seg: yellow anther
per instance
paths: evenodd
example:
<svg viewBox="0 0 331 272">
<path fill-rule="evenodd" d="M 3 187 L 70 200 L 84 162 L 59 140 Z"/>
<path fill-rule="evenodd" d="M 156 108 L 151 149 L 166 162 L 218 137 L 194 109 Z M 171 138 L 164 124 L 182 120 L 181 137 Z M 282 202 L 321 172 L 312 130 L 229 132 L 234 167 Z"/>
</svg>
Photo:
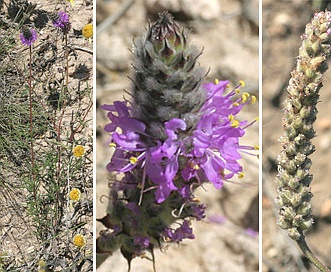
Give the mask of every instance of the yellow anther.
<svg viewBox="0 0 331 272">
<path fill-rule="evenodd" d="M 193 167 L 194 170 L 199 170 L 200 168 L 201 167 L 197 164 L 196 163 Z"/>
<path fill-rule="evenodd" d="M 247 98 L 250 97 L 250 93 L 246 92 L 243 92 L 243 94 L 241 94 L 247 96 Z"/>
<path fill-rule="evenodd" d="M 240 123 L 238 120 L 234 119 L 231 123 L 231 127 L 235 128 L 239 127 Z"/>
<path fill-rule="evenodd" d="M 240 179 L 244 177 L 244 173 L 243 172 L 239 172 L 241 173 L 238 173 L 238 178 Z"/>
<path fill-rule="evenodd" d="M 200 168 L 201 167 L 197 164 L 193 162 L 190 162 L 190 167 L 194 170 L 199 170 Z"/>
<path fill-rule="evenodd" d="M 138 161 L 137 157 L 132 157 L 134 156 L 130 157 L 130 159 L 129 160 L 131 164 L 136 164 Z"/>
<path fill-rule="evenodd" d="M 242 93 L 242 102 L 245 103 L 250 96 L 251 95 L 247 92 L 243 92 L 245 93 Z"/>
<path fill-rule="evenodd" d="M 217 79 L 215 79 L 214 84 L 217 85 L 219 84 L 219 80 Z"/>
<path fill-rule="evenodd" d="M 240 89 L 235 89 L 235 91 L 238 95 L 240 93 Z"/>
<path fill-rule="evenodd" d="M 116 143 L 112 142 L 110 144 L 109 142 L 109 147 L 116 147 Z"/>
<path fill-rule="evenodd" d="M 256 96 L 254 95 L 252 95 L 251 98 L 251 104 L 254 104 L 257 100 Z"/>
<path fill-rule="evenodd" d="M 237 128 L 238 126 L 239 128 L 240 123 L 239 121 L 235 119 L 235 118 L 231 113 L 228 117 L 228 118 L 231 123 L 231 127 Z"/>
<path fill-rule="evenodd" d="M 239 84 L 243 87 L 245 87 L 245 82 L 243 80 L 239 80 Z"/>
<path fill-rule="evenodd" d="M 240 104 L 238 102 L 234 102 L 233 105 L 235 107 L 239 106 Z"/>
<path fill-rule="evenodd" d="M 234 116 L 231 114 L 229 114 L 228 119 L 229 121 L 233 121 L 234 120 Z"/>
<path fill-rule="evenodd" d="M 255 145 L 254 148 L 255 150 L 259 150 L 259 146 L 257 145 Z"/>
<path fill-rule="evenodd" d="M 259 121 L 259 117 L 257 117 L 253 119 L 256 121 Z"/>
</svg>

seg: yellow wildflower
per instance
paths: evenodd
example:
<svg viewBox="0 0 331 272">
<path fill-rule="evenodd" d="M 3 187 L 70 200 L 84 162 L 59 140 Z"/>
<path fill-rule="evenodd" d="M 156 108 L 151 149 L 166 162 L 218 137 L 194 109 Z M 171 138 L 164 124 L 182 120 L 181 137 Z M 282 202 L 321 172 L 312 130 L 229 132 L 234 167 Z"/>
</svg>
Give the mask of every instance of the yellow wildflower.
<svg viewBox="0 0 331 272">
<path fill-rule="evenodd" d="M 83 27 L 82 31 L 82 35 L 86 38 L 88 39 L 92 37 L 93 35 L 93 25 L 91 24 L 87 24 Z"/>
<path fill-rule="evenodd" d="M 84 247 L 86 244 L 86 239 L 83 235 L 79 234 L 78 234 L 74 236 L 73 241 L 74 245 L 80 248 Z"/>
<path fill-rule="evenodd" d="M 73 201 L 79 201 L 81 197 L 81 191 L 79 189 L 75 188 L 73 188 L 69 193 L 69 199 Z"/>
<path fill-rule="evenodd" d="M 78 145 L 74 147 L 73 151 L 73 155 L 76 157 L 82 157 L 84 155 L 85 151 L 84 147 L 82 145 Z"/>
</svg>

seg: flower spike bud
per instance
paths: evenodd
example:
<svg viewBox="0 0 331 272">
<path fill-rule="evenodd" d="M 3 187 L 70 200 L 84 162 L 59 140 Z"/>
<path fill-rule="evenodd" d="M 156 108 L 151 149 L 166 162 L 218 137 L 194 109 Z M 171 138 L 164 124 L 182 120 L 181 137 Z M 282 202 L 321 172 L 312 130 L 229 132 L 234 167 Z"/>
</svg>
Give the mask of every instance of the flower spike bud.
<svg viewBox="0 0 331 272">
<path fill-rule="evenodd" d="M 163 12 L 159 14 L 159 19 L 148 28 L 145 38 L 136 40 L 135 59 L 134 67 L 136 67 L 133 90 L 133 113 L 134 117 L 147 123 L 147 132 L 160 139 L 165 139 L 166 135 L 163 123 L 173 118 L 180 118 L 186 121 L 188 128 L 194 127 L 198 119 L 197 112 L 201 107 L 206 98 L 206 94 L 201 87 L 201 82 L 205 73 L 201 67 L 195 67 L 196 60 L 201 53 L 196 48 L 188 46 L 184 31 L 174 21 L 172 16 L 167 12 Z"/>
<path fill-rule="evenodd" d="M 295 240 L 303 239 L 303 231 L 311 227 L 313 221 L 311 213 L 310 199 L 313 197 L 310 191 L 310 184 L 312 180 L 312 176 L 309 172 L 312 163 L 308 156 L 315 151 L 315 146 L 311 143 L 311 139 L 316 135 L 313 126 L 316 119 L 317 111 L 316 105 L 319 99 L 319 91 L 323 83 L 323 74 L 327 68 L 326 60 L 330 57 L 331 51 L 330 43 L 331 41 L 331 13 L 328 11 L 316 13 L 311 22 L 306 26 L 305 33 L 301 38 L 302 42 L 297 60 L 297 65 L 291 74 L 291 78 L 287 89 L 288 93 L 288 98 L 285 103 L 283 122 L 284 134 L 280 139 L 283 149 L 278 157 L 278 173 L 276 180 L 278 187 L 279 196 L 277 202 L 280 208 L 279 217 L 280 226 L 288 231 L 288 236 Z"/>
</svg>

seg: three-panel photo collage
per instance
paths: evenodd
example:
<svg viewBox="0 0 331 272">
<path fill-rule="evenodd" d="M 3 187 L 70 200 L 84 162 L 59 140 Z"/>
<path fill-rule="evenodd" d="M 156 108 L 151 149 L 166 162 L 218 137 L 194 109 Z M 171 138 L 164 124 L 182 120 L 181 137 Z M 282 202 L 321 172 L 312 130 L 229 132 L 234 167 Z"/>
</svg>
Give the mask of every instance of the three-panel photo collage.
<svg viewBox="0 0 331 272">
<path fill-rule="evenodd" d="M 303 0 L 53 0 L 0 0 L 0 272 L 93 272 L 331 272 L 331 188 L 328 179 L 331 174 L 331 73 L 328 69 L 331 52 L 331 1 Z"/>
</svg>

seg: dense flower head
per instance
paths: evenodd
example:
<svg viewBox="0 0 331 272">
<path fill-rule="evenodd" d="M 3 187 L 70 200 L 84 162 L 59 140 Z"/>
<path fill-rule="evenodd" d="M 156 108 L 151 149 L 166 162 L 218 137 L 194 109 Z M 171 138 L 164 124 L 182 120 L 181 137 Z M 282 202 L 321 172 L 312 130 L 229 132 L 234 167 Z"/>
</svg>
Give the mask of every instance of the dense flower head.
<svg viewBox="0 0 331 272">
<path fill-rule="evenodd" d="M 241 157 L 239 150 L 253 150 L 253 147 L 239 145 L 239 138 L 244 135 L 247 121 L 240 122 L 235 118 L 245 104 L 249 103 L 253 99 L 247 99 L 247 93 L 235 101 L 231 99 L 236 93 L 235 89 L 228 94 L 224 94 L 229 81 L 221 81 L 216 84 L 212 83 L 204 85 L 208 98 L 200 111 L 201 118 L 190 135 L 181 136 L 186 129 L 186 124 L 184 120 L 176 118 L 172 119 L 164 124 L 167 137 L 164 142 L 152 138 L 146 131 L 146 124 L 132 117 L 127 102 L 116 102 L 112 105 L 103 105 L 103 109 L 108 111 L 108 116 L 112 122 L 105 127 L 106 131 L 112 133 L 112 145 L 116 147 L 115 152 L 107 167 L 109 171 L 127 172 L 137 167 L 143 168 L 147 177 L 157 186 L 155 196 L 158 203 L 162 202 L 175 190 L 183 191 L 182 195 L 185 196 L 185 183 L 175 185 L 175 178 L 179 173 L 188 186 L 193 179 L 199 182 L 211 181 L 217 189 L 222 187 L 224 181 L 242 173 L 242 168 L 238 161 Z M 182 160 L 186 161 L 185 165 L 179 165 Z M 116 131 L 118 127 L 121 132 Z"/>
<path fill-rule="evenodd" d="M 93 35 L 93 25 L 91 24 L 87 24 L 83 27 L 82 32 L 83 37 L 87 38 L 88 39 L 92 37 Z"/>
<path fill-rule="evenodd" d="M 37 34 L 36 30 L 35 30 L 31 28 L 23 27 L 20 36 L 21 41 L 23 45 L 31 46 L 37 39 Z"/>
<path fill-rule="evenodd" d="M 76 157 L 82 157 L 85 153 L 85 149 L 82 145 L 78 145 L 74 147 L 73 150 L 73 155 Z"/>
<path fill-rule="evenodd" d="M 107 216 L 100 220 L 104 225 L 113 230 L 110 234 L 103 234 L 98 239 L 99 252 L 106 252 L 111 253 L 120 247 L 123 254 L 129 261 L 135 256 L 139 256 L 146 250 L 151 250 L 162 241 L 178 243 L 185 239 L 195 239 L 190 223 L 192 219 L 201 220 L 205 218 L 206 205 L 200 203 L 194 196 L 194 189 L 206 182 L 211 182 L 218 189 L 222 188 L 223 183 L 236 175 L 241 177 L 243 169 L 239 162 L 241 156 L 239 152 L 246 152 L 255 148 L 240 145 L 239 140 L 245 133 L 245 129 L 252 124 L 245 121 L 240 121 L 236 118 L 244 105 L 255 102 L 255 97 L 245 93 L 239 94 L 240 85 L 232 91 L 226 92 L 229 81 L 214 82 L 203 85 L 207 97 L 198 114 L 200 118 L 194 129 L 187 130 L 185 120 L 174 118 L 164 123 L 164 130 L 167 136 L 165 140 L 156 139 L 146 131 L 146 123 L 132 117 L 132 110 L 128 103 L 117 101 L 110 105 L 103 105 L 111 122 L 105 126 L 105 130 L 111 134 L 110 146 L 116 149 L 106 168 L 110 171 L 124 173 L 124 177 L 119 181 L 113 183 L 111 189 L 111 203 Z"/>
<path fill-rule="evenodd" d="M 68 33 L 71 27 L 71 23 L 70 23 L 68 14 L 64 12 L 60 11 L 56 14 L 57 13 L 54 13 L 50 15 L 53 25 L 57 28 L 62 29 L 60 30 L 64 33 Z"/>
<path fill-rule="evenodd" d="M 73 188 L 69 193 L 69 199 L 72 201 L 79 201 L 81 197 L 81 191 L 77 188 Z"/>
<path fill-rule="evenodd" d="M 76 247 L 81 248 L 85 246 L 86 244 L 86 239 L 83 235 L 79 234 L 78 234 L 76 235 L 75 235 L 73 239 L 73 243 Z"/>
</svg>

